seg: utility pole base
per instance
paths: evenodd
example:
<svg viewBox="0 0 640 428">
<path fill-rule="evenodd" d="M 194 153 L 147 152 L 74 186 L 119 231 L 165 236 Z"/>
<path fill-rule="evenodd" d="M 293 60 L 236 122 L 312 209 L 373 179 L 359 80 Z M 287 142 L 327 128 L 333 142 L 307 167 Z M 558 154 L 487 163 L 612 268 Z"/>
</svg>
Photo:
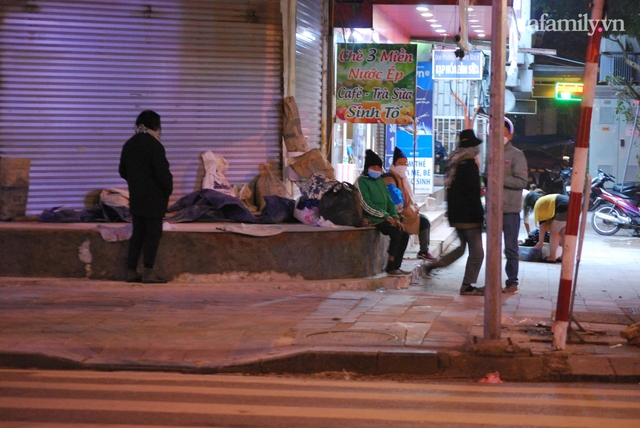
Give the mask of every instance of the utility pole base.
<svg viewBox="0 0 640 428">
<path fill-rule="evenodd" d="M 553 346 L 557 349 L 562 350 L 566 348 L 567 333 L 569 325 L 568 321 L 556 321 L 554 327 L 554 331 Z"/>
</svg>

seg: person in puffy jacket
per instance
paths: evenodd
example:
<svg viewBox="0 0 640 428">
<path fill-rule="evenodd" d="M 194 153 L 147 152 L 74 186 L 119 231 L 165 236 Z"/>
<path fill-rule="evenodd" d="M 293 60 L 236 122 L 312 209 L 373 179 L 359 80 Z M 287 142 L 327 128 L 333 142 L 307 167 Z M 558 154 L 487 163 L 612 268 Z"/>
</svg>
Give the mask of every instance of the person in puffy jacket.
<svg viewBox="0 0 640 428">
<path fill-rule="evenodd" d="M 408 166 L 408 158 L 400 148 L 396 147 L 394 151 L 392 164 L 388 173 L 384 175 L 383 179 L 387 185 L 392 183 L 402 192 L 403 202 L 402 210 L 398 213 L 401 215 L 402 222 L 409 234 L 418 235 L 420 249 L 417 255 L 418 259 L 431 260 L 431 261 L 436 259 L 429 251 L 431 225 L 427 217 L 420 214 L 418 206 L 415 202 L 411 186 L 406 174 Z"/>
<path fill-rule="evenodd" d="M 132 216 L 133 232 L 129 242 L 127 261 L 128 272 L 126 282 L 163 283 L 168 282 L 160 277 L 153 270 L 162 232 L 162 222 L 167 209 L 169 198 L 173 189 L 173 180 L 164 147 L 160 141 L 161 121 L 160 117 L 155 111 L 145 110 L 138 115 L 136 122 L 136 134 L 125 143 L 122 150 L 119 167 L 120 176 L 127 181 L 130 195 L 130 211 Z M 138 260 L 142 251 L 144 274 L 140 275 L 137 271 Z"/>
<path fill-rule="evenodd" d="M 383 179 L 381 180 L 383 161 L 374 151 L 366 150 L 363 171 L 356 183 L 360 197 L 364 218 L 376 227 L 381 233 L 390 237 L 390 241 L 388 249 L 388 260 L 385 270 L 389 275 L 405 275 L 410 273 L 400 269 L 409 238 L 409 234 L 400 219 Z"/>
<path fill-rule="evenodd" d="M 479 153 L 479 145 L 483 142 L 476 137 L 472 129 L 466 129 L 461 132 L 457 149 L 450 154 L 445 179 L 445 184 L 447 191 L 447 209 L 450 226 L 455 228 L 461 245 L 455 249 L 442 255 L 439 259 L 429 265 L 427 272 L 435 268 L 448 266 L 463 255 L 467 246 L 469 251 L 464 275 L 460 291 L 460 295 L 484 295 L 484 287 L 475 287 L 484 258 L 484 251 L 482 241 L 482 227 L 484 220 L 484 210 L 481 202 L 479 169 L 476 157 Z"/>
<path fill-rule="evenodd" d="M 518 239 L 521 219 L 520 214 L 523 197 L 523 190 L 528 186 L 528 171 L 527 162 L 523 152 L 512 145 L 511 141 L 514 134 L 514 128 L 512 122 L 505 117 L 503 134 L 504 146 L 503 218 L 504 253 L 506 258 L 505 271 L 507 277 L 502 293 L 513 294 L 518 293 L 519 254 Z"/>
</svg>

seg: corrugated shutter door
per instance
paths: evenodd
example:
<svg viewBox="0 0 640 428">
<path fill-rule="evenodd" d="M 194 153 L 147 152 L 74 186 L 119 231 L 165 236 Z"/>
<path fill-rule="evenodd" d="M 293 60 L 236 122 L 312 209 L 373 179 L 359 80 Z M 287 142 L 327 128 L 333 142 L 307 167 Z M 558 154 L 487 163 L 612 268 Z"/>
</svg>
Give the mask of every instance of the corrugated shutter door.
<svg viewBox="0 0 640 428">
<path fill-rule="evenodd" d="M 322 138 L 321 128 L 322 124 L 323 88 L 324 46 L 323 15 L 325 0 L 298 0 L 297 8 L 296 49 L 296 98 L 304 134 L 307 138 L 308 149 L 321 148 Z"/>
<path fill-rule="evenodd" d="M 271 160 L 279 166 L 281 162 L 282 22 L 279 0 L 153 0 L 142 2 L 117 0 L 43 1 L 34 2 L 18 1 L 0 6 L 0 157 L 29 157 L 32 161 L 28 213 L 36 214 L 57 204 L 80 208 L 99 190 L 108 187 L 127 187 L 117 172 L 121 146 L 133 133 L 135 118 L 144 109 L 154 109 L 163 117 L 162 137 L 174 176 L 174 194 L 171 201 L 200 188 L 203 172 L 200 154 L 208 150 L 225 157 L 230 164 L 226 176 L 232 184 L 249 182 L 257 173 L 259 163 Z"/>
</svg>

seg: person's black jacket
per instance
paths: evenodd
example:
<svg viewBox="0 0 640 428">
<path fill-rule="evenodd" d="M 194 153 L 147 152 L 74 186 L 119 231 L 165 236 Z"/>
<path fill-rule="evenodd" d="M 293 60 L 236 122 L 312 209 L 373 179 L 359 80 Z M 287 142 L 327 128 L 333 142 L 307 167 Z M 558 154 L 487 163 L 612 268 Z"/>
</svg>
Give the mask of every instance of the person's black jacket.
<svg viewBox="0 0 640 428">
<path fill-rule="evenodd" d="M 130 210 L 132 215 L 147 217 L 164 217 L 167 210 L 168 201 L 173 189 L 173 181 L 163 145 L 154 137 L 144 132 L 140 132 L 131 137 L 124 145 L 122 150 L 119 168 L 120 176 L 127 181 L 130 195 Z"/>
<path fill-rule="evenodd" d="M 448 218 L 450 225 L 468 225 L 475 224 L 482 225 L 484 218 L 484 210 L 481 203 L 479 170 L 475 159 L 467 159 L 458 163 L 455 175 L 447 192 Z"/>
</svg>

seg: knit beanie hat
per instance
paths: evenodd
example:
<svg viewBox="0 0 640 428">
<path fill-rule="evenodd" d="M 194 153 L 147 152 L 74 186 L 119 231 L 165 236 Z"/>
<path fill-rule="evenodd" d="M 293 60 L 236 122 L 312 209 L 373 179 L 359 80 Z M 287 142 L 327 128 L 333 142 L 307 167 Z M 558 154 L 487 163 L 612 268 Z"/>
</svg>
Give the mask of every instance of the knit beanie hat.
<svg viewBox="0 0 640 428">
<path fill-rule="evenodd" d="M 460 137 L 459 148 L 468 148 L 477 146 L 483 142 L 476 137 L 472 129 L 468 129 L 464 130 L 460 133 Z"/>
<path fill-rule="evenodd" d="M 366 172 L 371 166 L 378 166 L 382 167 L 383 165 L 382 159 L 374 152 L 372 150 L 368 149 L 367 149 L 365 153 L 365 157 L 364 166 L 363 170 Z"/>
<path fill-rule="evenodd" d="M 403 151 L 398 147 L 395 147 L 393 155 L 393 159 L 392 164 L 395 164 L 397 160 L 403 158 L 407 158 L 407 157 Z"/>
</svg>

